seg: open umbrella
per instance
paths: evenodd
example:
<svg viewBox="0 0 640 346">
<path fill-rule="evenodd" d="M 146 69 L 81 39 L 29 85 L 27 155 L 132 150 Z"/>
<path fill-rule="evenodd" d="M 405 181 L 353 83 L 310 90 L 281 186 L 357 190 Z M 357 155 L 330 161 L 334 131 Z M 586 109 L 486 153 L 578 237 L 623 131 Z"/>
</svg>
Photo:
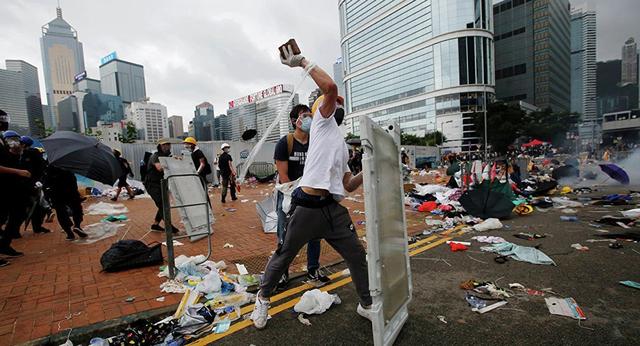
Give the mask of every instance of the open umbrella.
<svg viewBox="0 0 640 346">
<path fill-rule="evenodd" d="M 120 164 L 114 156 L 111 148 L 99 142 L 96 138 L 82 135 L 71 131 L 58 131 L 49 137 L 42 140 L 50 164 L 54 166 L 112 186 L 121 174 Z"/>
<path fill-rule="evenodd" d="M 473 190 L 469 190 L 462 194 L 459 201 L 464 208 L 470 215 L 484 219 L 489 218 L 497 218 L 502 219 L 510 217 L 514 206 L 509 197 L 498 190 L 501 190 L 491 186 L 492 184 L 488 182 L 484 182 Z"/>
<path fill-rule="evenodd" d="M 257 134 L 257 130 L 253 129 L 247 129 L 249 130 L 245 130 L 242 135 L 241 138 L 246 141 L 254 138 Z"/>
<path fill-rule="evenodd" d="M 522 147 L 530 147 L 539 146 L 545 144 L 547 144 L 546 143 L 537 139 L 535 139 L 531 141 L 531 142 L 523 144 Z"/>
<path fill-rule="evenodd" d="M 600 164 L 600 169 L 605 173 L 615 180 L 622 184 L 627 185 L 631 182 L 628 175 L 624 170 L 618 166 L 614 164 Z"/>
</svg>

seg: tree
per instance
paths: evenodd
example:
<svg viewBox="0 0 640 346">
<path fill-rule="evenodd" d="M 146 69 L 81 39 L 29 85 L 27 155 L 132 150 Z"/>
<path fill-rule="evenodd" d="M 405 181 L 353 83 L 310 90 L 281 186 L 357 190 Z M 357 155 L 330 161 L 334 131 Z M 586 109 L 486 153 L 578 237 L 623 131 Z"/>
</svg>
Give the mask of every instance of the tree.
<svg viewBox="0 0 640 346">
<path fill-rule="evenodd" d="M 422 137 L 411 134 L 403 133 L 401 135 L 401 145 L 432 146 L 441 145 L 445 139 L 441 132 L 436 131 L 427 134 L 426 136 Z"/>
<path fill-rule="evenodd" d="M 350 132 L 346 134 L 345 140 L 354 139 L 358 139 L 361 137 L 356 135 L 355 135 Z"/>
<path fill-rule="evenodd" d="M 133 143 L 137 138 L 137 130 L 134 123 L 130 121 L 126 123 L 125 131 L 123 135 L 122 134 L 118 135 L 118 140 L 123 143 Z"/>
<path fill-rule="evenodd" d="M 573 128 L 578 122 L 580 117 L 577 113 L 561 112 L 555 113 L 549 108 L 544 110 L 531 113 L 527 115 L 527 120 L 524 132 L 527 136 L 545 141 L 550 142 L 557 146 L 561 145 L 566 139 L 566 132 Z"/>
</svg>

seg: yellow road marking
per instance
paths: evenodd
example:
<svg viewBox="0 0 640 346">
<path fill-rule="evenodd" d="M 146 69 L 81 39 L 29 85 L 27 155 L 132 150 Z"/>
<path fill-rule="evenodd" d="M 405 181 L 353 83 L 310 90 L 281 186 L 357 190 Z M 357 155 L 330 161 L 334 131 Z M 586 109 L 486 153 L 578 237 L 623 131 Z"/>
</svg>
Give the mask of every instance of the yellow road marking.
<svg viewBox="0 0 640 346">
<path fill-rule="evenodd" d="M 231 325 L 226 332 L 218 334 L 212 334 L 196 340 L 188 346 L 210 345 L 213 342 L 221 339 L 238 331 L 253 325 L 253 323 L 250 319 L 246 319 Z M 273 303 L 313 287 L 307 284 L 304 284 L 271 297 L 271 303 Z M 444 243 L 449 240 L 455 237 L 451 236 L 445 237 L 409 252 L 409 256 L 414 256 Z M 269 315 L 273 316 L 294 306 L 300 300 L 300 296 L 269 309 Z M 352 278 L 348 277 L 320 288 L 321 291 L 331 291 L 352 282 Z M 435 235 L 410 245 L 409 248 L 413 248 L 439 237 Z M 243 315 L 253 310 L 253 305 L 247 305 L 241 309 L 241 314 Z M 341 276 L 342 271 L 329 275 L 332 280 Z M 459 226 L 446 231 L 448 234 L 460 229 Z M 458 231 L 455 236 L 465 233 L 462 231 Z"/>
</svg>

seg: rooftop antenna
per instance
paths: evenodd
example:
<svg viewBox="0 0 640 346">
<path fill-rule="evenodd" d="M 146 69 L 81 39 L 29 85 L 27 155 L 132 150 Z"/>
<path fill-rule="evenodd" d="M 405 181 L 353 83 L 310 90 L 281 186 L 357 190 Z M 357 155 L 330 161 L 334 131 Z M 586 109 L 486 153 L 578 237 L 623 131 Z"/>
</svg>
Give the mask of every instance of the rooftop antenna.
<svg viewBox="0 0 640 346">
<path fill-rule="evenodd" d="M 58 18 L 62 18 L 62 11 L 60 7 L 60 0 L 57 0 L 57 4 L 56 13 Z"/>
</svg>

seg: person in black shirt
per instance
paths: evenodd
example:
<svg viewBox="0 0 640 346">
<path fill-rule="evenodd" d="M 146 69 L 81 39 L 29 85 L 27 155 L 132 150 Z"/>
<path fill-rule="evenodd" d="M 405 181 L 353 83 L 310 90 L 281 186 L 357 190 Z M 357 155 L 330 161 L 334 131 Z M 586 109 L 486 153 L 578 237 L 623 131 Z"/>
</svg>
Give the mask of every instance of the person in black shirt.
<svg viewBox="0 0 640 346">
<path fill-rule="evenodd" d="M 82 238 L 86 238 L 87 234 L 82 230 L 81 225 L 83 218 L 82 198 L 78 191 L 77 180 L 74 173 L 51 165 L 49 165 L 47 170 L 46 179 L 44 184 L 48 194 L 51 198 L 52 203 L 57 215 L 58 222 L 67 236 L 66 239 L 71 241 L 75 239 L 74 233 Z M 71 216 L 68 212 L 71 211 Z"/>
<path fill-rule="evenodd" d="M 210 205 L 208 193 L 207 184 L 207 175 L 212 174 L 211 168 L 203 152 L 197 145 L 196 139 L 192 137 L 187 137 L 183 142 L 185 149 L 191 153 L 191 157 L 193 161 L 197 174 L 200 176 L 203 186 L 205 194 Z"/>
<path fill-rule="evenodd" d="M 236 171 L 233 165 L 232 158 L 229 153 L 230 149 L 230 145 L 228 143 L 224 143 L 221 145 L 221 149 L 223 152 L 220 156 L 218 161 L 220 170 L 222 187 L 221 198 L 221 203 L 226 203 L 225 198 L 226 200 L 227 190 L 230 184 L 231 196 L 233 201 L 237 200 L 236 193 L 235 179 L 236 175 Z"/>
<path fill-rule="evenodd" d="M 154 223 L 151 226 L 151 230 L 156 231 L 164 231 L 164 228 L 158 224 L 163 220 L 163 205 L 161 183 L 164 176 L 163 168 L 159 160 L 160 157 L 171 157 L 171 143 L 166 139 L 161 139 L 158 143 L 156 152 L 151 155 L 148 162 L 144 185 L 148 193 L 153 200 L 157 208 L 157 211 L 154 219 Z M 171 225 L 173 232 L 178 233 L 179 231 L 177 227 Z"/>
<path fill-rule="evenodd" d="M 30 193 L 28 204 L 31 212 L 30 219 L 34 233 L 50 233 L 50 231 L 42 226 L 46 214 L 50 211 L 50 207 L 45 208 L 41 202 L 44 197 L 42 191 L 42 183 L 47 165 L 45 160 L 41 151 L 32 147 L 34 140 L 27 136 L 21 136 L 20 141 L 23 148 L 23 152 L 21 157 L 22 165 L 31 173 L 29 194 Z"/>
<path fill-rule="evenodd" d="M 120 151 L 113 149 L 113 153 L 120 165 L 122 173 L 118 181 L 118 187 L 115 196 L 111 200 L 116 202 L 118 198 L 123 187 L 126 189 L 129 196 L 129 200 L 133 199 L 135 198 L 135 194 L 130 186 L 127 182 L 127 176 L 133 177 L 133 173 L 131 167 L 129 163 L 126 159 L 122 157 Z"/>
<path fill-rule="evenodd" d="M 274 159 L 277 167 L 279 183 L 285 183 L 299 179 L 303 175 L 306 156 L 309 146 L 309 135 L 311 115 L 311 111 L 308 106 L 300 104 L 293 107 L 289 115 L 291 123 L 295 129 L 294 132 L 282 137 L 277 143 L 275 148 Z M 319 259 L 321 251 L 320 240 L 312 240 L 307 243 L 307 282 L 316 287 L 321 287 L 331 280 L 319 272 Z M 276 200 L 277 222 L 277 235 L 279 244 L 284 243 L 284 237 L 286 232 L 285 228 L 287 217 L 282 208 L 284 196 L 282 192 L 278 191 Z M 282 289 L 288 282 L 288 270 L 283 275 L 278 286 Z"/>
</svg>

